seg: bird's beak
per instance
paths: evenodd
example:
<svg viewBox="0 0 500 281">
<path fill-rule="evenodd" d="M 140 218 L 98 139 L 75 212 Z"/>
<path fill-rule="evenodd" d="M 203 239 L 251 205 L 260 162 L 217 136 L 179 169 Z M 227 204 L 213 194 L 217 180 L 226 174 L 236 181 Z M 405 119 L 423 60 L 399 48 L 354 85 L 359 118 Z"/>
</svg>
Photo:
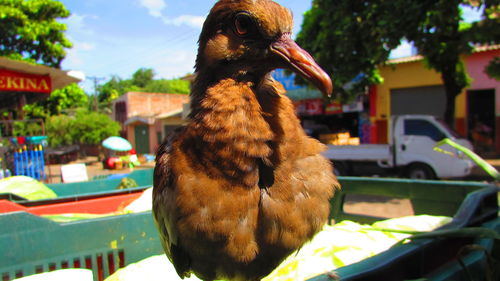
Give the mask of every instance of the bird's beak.
<svg viewBox="0 0 500 281">
<path fill-rule="evenodd" d="M 306 79 L 312 83 L 322 92 L 329 97 L 333 90 L 333 88 L 331 80 L 327 73 L 317 64 L 310 54 L 297 45 L 297 43 L 291 39 L 290 34 L 283 34 L 280 38 L 271 44 L 270 50 L 285 60 L 288 67 L 302 75 Z"/>
</svg>

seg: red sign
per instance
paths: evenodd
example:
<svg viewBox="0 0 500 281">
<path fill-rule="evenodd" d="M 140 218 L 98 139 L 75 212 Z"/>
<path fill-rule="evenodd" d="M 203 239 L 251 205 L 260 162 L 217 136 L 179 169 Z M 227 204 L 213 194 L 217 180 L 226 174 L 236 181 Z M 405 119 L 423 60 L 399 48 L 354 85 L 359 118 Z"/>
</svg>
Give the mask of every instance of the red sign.
<svg viewBox="0 0 500 281">
<path fill-rule="evenodd" d="M 326 106 L 325 111 L 326 114 L 339 114 L 343 112 L 343 109 L 342 104 L 339 103 L 335 101 L 332 101 L 331 103 Z"/>
<path fill-rule="evenodd" d="M 306 102 L 306 111 L 308 115 L 322 115 L 324 112 L 323 104 L 323 100 L 321 99 L 307 99 Z"/>
<path fill-rule="evenodd" d="M 51 94 L 51 80 L 49 75 L 39 75 L 16 72 L 4 69 L 0 69 L 0 91 L 8 91 L 31 92 L 44 93 Z"/>
<path fill-rule="evenodd" d="M 305 99 L 307 100 L 294 101 L 294 104 L 296 109 L 296 113 L 299 115 L 310 115 L 308 116 L 316 115 L 320 115 L 324 114 L 323 101 L 322 99 Z"/>
</svg>

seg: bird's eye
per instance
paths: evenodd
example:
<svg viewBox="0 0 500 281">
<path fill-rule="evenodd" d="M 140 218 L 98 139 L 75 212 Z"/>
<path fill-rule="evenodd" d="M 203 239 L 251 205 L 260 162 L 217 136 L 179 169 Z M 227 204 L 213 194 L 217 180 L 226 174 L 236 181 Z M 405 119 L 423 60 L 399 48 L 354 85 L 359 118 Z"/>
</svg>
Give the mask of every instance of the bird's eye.
<svg viewBox="0 0 500 281">
<path fill-rule="evenodd" d="M 245 36 L 249 34 L 253 26 L 253 22 L 251 17 L 248 14 L 244 13 L 240 13 L 235 16 L 234 23 L 234 27 L 235 31 L 238 36 Z"/>
</svg>

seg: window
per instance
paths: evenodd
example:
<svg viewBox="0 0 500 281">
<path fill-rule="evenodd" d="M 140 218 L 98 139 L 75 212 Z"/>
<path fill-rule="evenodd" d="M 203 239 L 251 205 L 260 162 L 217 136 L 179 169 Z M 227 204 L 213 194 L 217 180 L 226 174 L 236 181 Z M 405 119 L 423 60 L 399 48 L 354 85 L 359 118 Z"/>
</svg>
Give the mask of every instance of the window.
<svg viewBox="0 0 500 281">
<path fill-rule="evenodd" d="M 426 136 L 437 142 L 441 140 L 446 137 L 444 133 L 431 123 L 425 120 L 405 120 L 404 123 L 405 127 L 404 131 L 405 135 Z"/>
<path fill-rule="evenodd" d="M 115 105 L 115 113 L 116 121 L 122 124 L 126 121 L 127 117 L 126 103 L 124 102 L 117 102 Z"/>
</svg>

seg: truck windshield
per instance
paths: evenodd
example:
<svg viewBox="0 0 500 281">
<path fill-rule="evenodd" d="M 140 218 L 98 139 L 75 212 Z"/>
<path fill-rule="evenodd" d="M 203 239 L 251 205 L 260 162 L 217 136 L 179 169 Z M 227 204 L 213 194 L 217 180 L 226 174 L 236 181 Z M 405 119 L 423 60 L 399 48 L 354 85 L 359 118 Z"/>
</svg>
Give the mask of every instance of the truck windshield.
<svg viewBox="0 0 500 281">
<path fill-rule="evenodd" d="M 424 136 L 428 137 L 437 142 L 445 138 L 446 136 L 441 130 L 431 123 L 426 120 L 413 119 L 404 120 L 404 131 L 405 135 L 409 135 Z"/>
<path fill-rule="evenodd" d="M 462 138 L 459 134 L 449 127 L 443 120 L 437 119 L 437 120 L 447 131 L 451 136 L 458 139 L 458 138 Z"/>
</svg>

